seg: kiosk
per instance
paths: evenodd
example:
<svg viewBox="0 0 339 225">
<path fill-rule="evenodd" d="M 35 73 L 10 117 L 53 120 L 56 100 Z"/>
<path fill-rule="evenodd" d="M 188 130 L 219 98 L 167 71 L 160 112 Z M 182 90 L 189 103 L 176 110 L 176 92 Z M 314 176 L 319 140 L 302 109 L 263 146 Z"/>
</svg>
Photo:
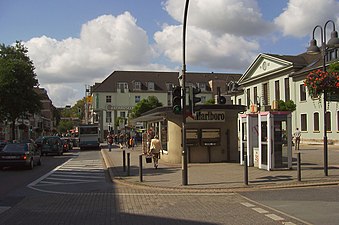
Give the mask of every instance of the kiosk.
<svg viewBox="0 0 339 225">
<path fill-rule="evenodd" d="M 271 170 L 278 169 L 292 169 L 292 135 L 291 116 L 291 112 L 285 111 L 266 111 L 257 113 L 245 114 L 240 115 L 241 128 L 240 131 L 240 138 L 241 142 L 240 149 L 240 163 L 243 164 L 243 156 L 246 151 L 247 154 L 248 166 L 256 166 L 261 169 Z"/>
</svg>

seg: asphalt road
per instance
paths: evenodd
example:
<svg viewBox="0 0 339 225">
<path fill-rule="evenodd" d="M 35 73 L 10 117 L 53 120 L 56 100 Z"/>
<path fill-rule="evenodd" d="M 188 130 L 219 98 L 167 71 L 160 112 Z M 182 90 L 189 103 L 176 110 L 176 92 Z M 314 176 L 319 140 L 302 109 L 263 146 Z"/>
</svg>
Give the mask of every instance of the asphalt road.
<svg viewBox="0 0 339 225">
<path fill-rule="evenodd" d="M 241 194 L 256 202 L 262 204 L 278 211 L 298 218 L 310 224 L 319 225 L 334 225 L 338 224 L 339 218 L 339 186 L 335 186 L 306 188 L 288 189 L 264 191 L 260 191 L 244 193 Z"/>
</svg>

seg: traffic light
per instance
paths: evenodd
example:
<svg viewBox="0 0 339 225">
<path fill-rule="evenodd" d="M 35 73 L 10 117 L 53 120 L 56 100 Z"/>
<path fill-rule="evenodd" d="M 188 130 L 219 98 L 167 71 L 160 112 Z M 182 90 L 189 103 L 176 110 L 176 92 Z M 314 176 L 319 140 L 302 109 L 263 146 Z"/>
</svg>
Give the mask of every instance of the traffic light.
<svg viewBox="0 0 339 225">
<path fill-rule="evenodd" d="M 179 86 L 175 86 L 174 88 L 173 86 L 172 93 L 172 109 L 175 114 L 180 114 L 182 110 L 181 101 L 182 98 L 181 93 L 181 87 Z"/>
<path fill-rule="evenodd" d="M 199 103 L 201 101 L 201 97 L 197 97 L 196 95 L 200 93 L 201 93 L 201 89 L 196 87 L 189 87 L 189 97 L 190 109 L 191 113 L 195 113 L 195 111 L 197 111 L 196 107 L 196 103 Z"/>
</svg>

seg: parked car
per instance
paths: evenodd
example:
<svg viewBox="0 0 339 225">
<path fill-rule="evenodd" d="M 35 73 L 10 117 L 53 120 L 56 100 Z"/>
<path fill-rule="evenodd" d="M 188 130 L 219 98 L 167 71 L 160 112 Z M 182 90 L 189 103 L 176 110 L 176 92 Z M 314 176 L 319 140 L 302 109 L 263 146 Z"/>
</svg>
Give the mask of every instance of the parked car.
<svg viewBox="0 0 339 225">
<path fill-rule="evenodd" d="M 6 167 L 19 166 L 23 166 L 29 169 L 33 169 L 34 165 L 41 165 L 41 153 L 40 151 L 34 143 L 7 143 L 0 152 L 0 168 Z"/>
<path fill-rule="evenodd" d="M 35 140 L 35 142 L 43 155 L 52 154 L 62 155 L 64 151 L 63 150 L 63 143 L 59 136 L 44 136 L 39 138 Z"/>
<path fill-rule="evenodd" d="M 73 149 L 73 143 L 70 138 L 61 138 L 63 142 L 63 147 L 64 151 L 68 151 Z"/>
</svg>

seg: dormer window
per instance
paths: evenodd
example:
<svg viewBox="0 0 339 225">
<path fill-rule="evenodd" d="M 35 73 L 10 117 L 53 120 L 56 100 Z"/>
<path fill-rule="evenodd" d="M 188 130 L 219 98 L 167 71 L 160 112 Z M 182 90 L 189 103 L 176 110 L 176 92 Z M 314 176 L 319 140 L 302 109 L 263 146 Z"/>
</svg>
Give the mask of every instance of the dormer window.
<svg viewBox="0 0 339 225">
<path fill-rule="evenodd" d="M 154 91 L 155 90 L 154 86 L 154 82 L 147 82 L 147 86 L 148 90 Z"/>
<path fill-rule="evenodd" d="M 135 81 L 134 84 L 134 90 L 141 90 L 141 82 L 139 81 Z"/>
<path fill-rule="evenodd" d="M 118 82 L 117 85 L 117 92 L 123 93 L 128 92 L 128 83 L 124 82 Z"/>
</svg>

